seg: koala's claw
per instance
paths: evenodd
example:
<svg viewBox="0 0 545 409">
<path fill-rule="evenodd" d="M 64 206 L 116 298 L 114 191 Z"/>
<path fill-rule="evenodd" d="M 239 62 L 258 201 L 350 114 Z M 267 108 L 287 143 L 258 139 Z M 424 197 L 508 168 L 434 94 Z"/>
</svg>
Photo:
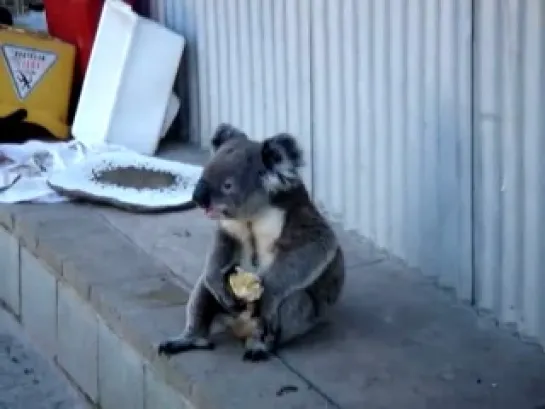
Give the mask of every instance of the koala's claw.
<svg viewBox="0 0 545 409">
<path fill-rule="evenodd" d="M 157 349 L 159 355 L 169 356 L 193 350 L 211 350 L 215 348 L 215 345 L 210 341 L 206 339 L 202 338 L 194 339 L 189 339 L 182 338 L 176 339 L 167 340 L 159 344 Z"/>
<path fill-rule="evenodd" d="M 243 356 L 243 360 L 245 361 L 254 362 L 260 362 L 268 360 L 270 357 L 270 355 L 268 351 L 260 349 L 252 350 L 251 349 L 245 351 Z"/>
<path fill-rule="evenodd" d="M 269 359 L 271 354 L 270 350 L 265 342 L 255 340 L 250 338 L 251 339 L 247 340 L 245 351 L 243 357 L 243 361 L 258 362 L 265 361 Z"/>
</svg>

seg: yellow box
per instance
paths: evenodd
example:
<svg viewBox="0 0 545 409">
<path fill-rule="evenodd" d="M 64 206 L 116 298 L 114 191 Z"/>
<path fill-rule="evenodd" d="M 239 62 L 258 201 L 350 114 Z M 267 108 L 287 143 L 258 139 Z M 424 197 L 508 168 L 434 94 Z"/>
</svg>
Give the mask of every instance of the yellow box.
<svg viewBox="0 0 545 409">
<path fill-rule="evenodd" d="M 74 73 L 75 56 L 76 51 L 74 46 L 42 33 L 36 32 L 0 25 L 0 93 L 0 118 L 8 115 L 18 109 L 25 108 L 28 113 L 26 121 L 41 125 L 59 139 L 67 139 L 69 135 L 69 129 L 67 119 Z M 0 134 L 0 144 L 2 138 Z"/>
</svg>

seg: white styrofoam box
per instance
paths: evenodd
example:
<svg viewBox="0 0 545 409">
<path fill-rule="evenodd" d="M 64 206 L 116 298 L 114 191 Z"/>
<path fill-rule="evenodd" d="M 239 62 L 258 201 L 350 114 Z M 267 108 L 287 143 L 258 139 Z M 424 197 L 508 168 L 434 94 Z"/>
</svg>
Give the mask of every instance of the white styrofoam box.
<svg viewBox="0 0 545 409">
<path fill-rule="evenodd" d="M 163 139 L 171 126 L 179 110 L 180 106 L 180 101 L 178 97 L 173 93 L 171 93 L 164 120 L 160 135 L 162 140 Z"/>
<path fill-rule="evenodd" d="M 85 145 L 108 143 L 120 145 L 145 155 L 153 155 L 157 149 L 176 75 L 185 44 L 185 39 L 180 35 L 155 22 L 134 13 L 130 6 L 120 0 L 105 0 L 81 93 L 72 130 L 74 137 Z"/>
</svg>

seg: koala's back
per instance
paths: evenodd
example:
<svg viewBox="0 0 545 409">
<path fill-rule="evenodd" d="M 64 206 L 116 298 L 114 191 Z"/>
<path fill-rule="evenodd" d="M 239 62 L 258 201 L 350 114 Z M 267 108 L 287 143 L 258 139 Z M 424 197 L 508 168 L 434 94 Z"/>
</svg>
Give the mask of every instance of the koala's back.
<svg viewBox="0 0 545 409">
<path fill-rule="evenodd" d="M 276 199 L 288 209 L 284 230 L 276 244 L 280 251 L 294 251 L 308 243 L 317 243 L 324 253 L 330 252 L 332 243 L 331 237 L 335 238 L 333 242 L 336 247 L 334 258 L 311 286 L 307 289 L 307 293 L 313 300 L 316 315 L 321 315 L 323 310 L 336 303 L 344 286 L 345 276 L 344 254 L 335 237 L 334 233 L 330 224 L 318 210 L 308 195 L 303 186 L 300 192 L 292 192 L 292 197 L 280 198 Z"/>
<path fill-rule="evenodd" d="M 303 184 L 294 189 L 286 192 L 281 192 L 272 199 L 271 204 L 274 206 L 284 210 L 286 216 L 282 233 L 276 243 L 279 249 L 285 251 L 298 248 L 308 242 L 318 242 L 323 239 L 328 238 L 334 234 L 329 224 L 317 209 L 311 199 Z"/>
</svg>

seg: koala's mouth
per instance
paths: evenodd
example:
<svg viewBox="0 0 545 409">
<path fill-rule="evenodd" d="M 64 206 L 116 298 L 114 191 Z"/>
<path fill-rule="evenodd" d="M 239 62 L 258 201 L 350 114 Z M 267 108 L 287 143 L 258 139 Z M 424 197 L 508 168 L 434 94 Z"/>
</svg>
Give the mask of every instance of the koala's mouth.
<svg viewBox="0 0 545 409">
<path fill-rule="evenodd" d="M 209 218 L 213 220 L 216 220 L 226 216 L 226 214 L 225 210 L 220 209 L 213 207 L 207 207 L 209 208 L 204 208 L 205 215 Z"/>
</svg>

